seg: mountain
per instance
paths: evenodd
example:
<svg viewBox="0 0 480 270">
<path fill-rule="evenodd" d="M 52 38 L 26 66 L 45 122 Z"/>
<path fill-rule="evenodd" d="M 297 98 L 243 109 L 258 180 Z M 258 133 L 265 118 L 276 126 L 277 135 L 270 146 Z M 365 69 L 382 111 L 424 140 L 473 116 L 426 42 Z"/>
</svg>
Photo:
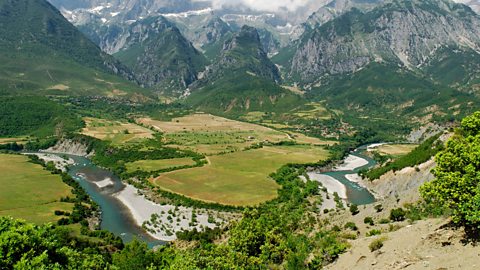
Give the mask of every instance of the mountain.
<svg viewBox="0 0 480 270">
<path fill-rule="evenodd" d="M 244 26 L 239 33 L 237 33 L 225 42 L 217 62 L 210 66 L 205 74 L 203 79 L 200 83 L 204 83 L 207 81 L 213 81 L 220 77 L 223 77 L 233 73 L 247 73 L 260 78 L 276 83 L 280 82 L 281 79 L 278 68 L 271 62 L 263 48 L 260 39 L 258 31 L 254 27 Z"/>
<path fill-rule="evenodd" d="M 470 6 L 476 13 L 480 13 L 480 0 L 452 0 L 455 2 L 464 4 Z"/>
<path fill-rule="evenodd" d="M 207 50 L 211 45 L 218 47 L 226 40 L 221 37 L 227 33 L 239 31 L 244 24 L 257 28 L 262 34 L 260 39 L 267 38 L 264 42 L 266 52 L 272 55 L 278 52 L 279 48 L 283 47 L 299 36 L 303 30 L 299 26 L 314 10 L 321 6 L 319 2 L 315 1 L 293 13 L 280 10 L 276 12 L 268 12 L 255 10 L 243 5 L 239 2 L 235 3 L 223 2 L 222 5 L 217 5 L 217 1 L 169 0 L 129 0 L 125 1 L 85 0 L 78 2 L 70 0 L 50 0 L 55 6 L 61 10 L 63 15 L 103 49 L 106 53 L 116 53 L 106 44 L 100 42 L 109 38 L 110 33 L 128 28 L 129 24 L 151 17 L 163 16 L 174 23 L 185 37 L 199 50 Z M 205 38 L 213 33 L 218 39 Z M 220 40 L 218 45 L 212 45 L 216 40 Z"/>
<path fill-rule="evenodd" d="M 197 51 L 191 43 L 183 37 L 178 28 L 160 15 L 159 17 L 151 17 L 131 24 L 125 32 L 117 32 L 117 36 L 112 39 L 111 44 L 111 48 L 120 48 L 116 54 L 115 52 L 115 57 L 131 68 L 134 73 L 137 80 L 145 86 L 156 90 L 163 94 L 170 95 L 179 95 L 192 83 L 198 79 L 197 74 L 202 71 L 207 63 L 207 61 L 201 53 Z"/>
<path fill-rule="evenodd" d="M 306 32 L 290 52 L 291 57 L 284 57 L 288 62 L 281 63 L 289 68 L 288 77 L 293 80 L 308 83 L 316 83 L 319 78 L 330 75 L 351 73 L 357 71 L 374 62 L 397 64 L 412 70 L 422 69 L 437 57 L 436 52 L 444 48 L 451 48 L 464 51 L 480 51 L 480 17 L 466 6 L 445 0 L 436 1 L 430 0 L 415 0 L 411 1 L 394 0 L 365 13 L 355 8 L 335 19 Z"/>
<path fill-rule="evenodd" d="M 63 17 L 59 11 L 45 0 L 0 0 L 0 68 L 0 78 L 1 92 L 6 93 L 68 94 L 101 94 L 115 96 L 124 96 L 133 91 L 140 91 L 139 87 L 117 76 L 120 75 L 126 79 L 133 80 L 131 72 L 112 57 L 104 53 Z"/>
<path fill-rule="evenodd" d="M 311 15 L 309 17 L 305 23 L 305 26 L 309 28 L 314 28 L 319 25 L 321 25 L 355 8 L 366 11 L 370 10 L 385 2 L 385 0 L 333 0 L 328 3 L 316 11 Z"/>
<path fill-rule="evenodd" d="M 296 107 L 302 102 L 302 98 L 277 85 L 282 80 L 277 67 L 271 62 L 263 48 L 257 31 L 254 27 L 244 26 L 241 30 L 225 42 L 219 57 L 216 62 L 209 66 L 201 79 L 193 85 L 191 95 L 187 97 L 187 102 L 194 106 L 207 111 L 223 114 L 229 114 L 242 113 L 250 111 L 264 111 L 287 110 Z"/>
</svg>

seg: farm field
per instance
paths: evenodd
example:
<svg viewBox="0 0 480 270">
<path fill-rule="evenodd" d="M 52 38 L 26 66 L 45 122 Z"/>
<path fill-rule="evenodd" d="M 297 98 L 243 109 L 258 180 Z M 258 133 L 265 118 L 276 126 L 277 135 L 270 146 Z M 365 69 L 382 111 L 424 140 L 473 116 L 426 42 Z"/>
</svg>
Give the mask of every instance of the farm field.
<svg viewBox="0 0 480 270">
<path fill-rule="evenodd" d="M 183 166 L 191 166 L 197 164 L 190 158 L 176 158 L 174 159 L 152 160 L 142 160 L 126 164 L 127 170 L 129 172 L 133 172 L 138 170 L 143 171 L 147 171 L 147 172 L 165 169 L 182 167 Z"/>
<path fill-rule="evenodd" d="M 153 132 L 148 129 L 135 124 L 129 123 L 124 123 L 117 121 L 112 121 L 103 119 L 91 118 L 84 118 L 86 126 L 81 133 L 85 135 L 93 137 L 101 140 L 105 140 L 112 141 L 113 144 L 118 145 L 129 143 L 133 143 L 143 139 L 148 139 L 153 138 Z"/>
<path fill-rule="evenodd" d="M 382 145 L 377 148 L 378 151 L 382 154 L 390 155 L 395 156 L 400 156 L 408 154 L 410 152 L 418 146 L 419 145 L 411 144 L 385 144 L 387 145 Z"/>
<path fill-rule="evenodd" d="M 199 200 L 230 205 L 245 206 L 255 205 L 273 199 L 277 196 L 278 185 L 268 176 L 283 165 L 290 163 L 306 163 L 315 162 L 328 158 L 328 151 L 321 147 L 302 145 L 298 146 L 274 146 L 222 155 L 209 157 L 210 164 L 203 167 L 182 170 L 166 173 L 157 178 L 151 180 L 165 190 L 184 195 Z"/>
<path fill-rule="evenodd" d="M 54 222 L 60 218 L 54 215 L 54 210 L 72 211 L 73 204 L 59 202 L 61 197 L 71 196 L 71 188 L 62 182 L 60 176 L 54 175 L 43 169 L 40 165 L 34 164 L 28 162 L 28 157 L 19 155 L 12 155 L 0 154 L 0 169 L 2 173 L 0 180 L 0 216 L 10 216 L 23 219 L 39 224 L 47 222 Z"/>
<path fill-rule="evenodd" d="M 320 140 L 321 139 L 308 137 L 302 134 L 291 133 L 291 136 L 285 132 L 276 130 L 260 125 L 232 120 L 208 114 L 198 114 L 200 113 L 173 119 L 170 121 L 159 121 L 148 118 L 143 118 L 136 120 L 144 125 L 150 126 L 164 133 L 165 143 L 173 147 L 189 150 L 208 155 L 213 155 L 240 151 L 250 146 L 263 142 L 277 143 L 283 141 L 295 141 L 299 143 L 316 144 L 320 145 L 333 144 L 333 142 Z"/>
<path fill-rule="evenodd" d="M 327 110 L 323 104 L 316 102 L 313 102 L 305 104 L 305 107 L 298 111 L 292 114 L 296 116 L 305 119 L 319 119 L 326 120 L 331 119 L 331 115 L 329 111 Z"/>
<path fill-rule="evenodd" d="M 15 142 L 19 144 L 21 144 L 27 142 L 28 138 L 26 137 L 17 137 L 13 138 L 0 138 L 0 144 L 6 144 Z"/>
</svg>

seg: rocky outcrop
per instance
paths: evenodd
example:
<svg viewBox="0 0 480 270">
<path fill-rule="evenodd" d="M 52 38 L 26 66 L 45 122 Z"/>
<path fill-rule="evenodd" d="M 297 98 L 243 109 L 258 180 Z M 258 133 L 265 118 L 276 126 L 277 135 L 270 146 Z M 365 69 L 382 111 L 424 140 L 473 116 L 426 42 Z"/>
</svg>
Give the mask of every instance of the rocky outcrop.
<svg viewBox="0 0 480 270">
<path fill-rule="evenodd" d="M 396 197 L 405 201 L 416 201 L 419 197 L 418 188 L 424 183 L 433 180 L 434 176 L 432 175 L 431 171 L 436 165 L 433 159 L 428 161 L 415 167 L 408 167 L 396 172 L 391 171 L 382 176 L 378 179 L 373 181 L 361 181 L 369 190 L 373 192 L 376 198 L 383 199 Z"/>
<path fill-rule="evenodd" d="M 79 156 L 87 156 L 92 153 L 89 152 L 87 146 L 79 142 L 69 139 L 64 139 L 59 141 L 56 145 L 45 150 L 44 151 L 46 152 L 63 154 L 67 154 Z"/>
</svg>

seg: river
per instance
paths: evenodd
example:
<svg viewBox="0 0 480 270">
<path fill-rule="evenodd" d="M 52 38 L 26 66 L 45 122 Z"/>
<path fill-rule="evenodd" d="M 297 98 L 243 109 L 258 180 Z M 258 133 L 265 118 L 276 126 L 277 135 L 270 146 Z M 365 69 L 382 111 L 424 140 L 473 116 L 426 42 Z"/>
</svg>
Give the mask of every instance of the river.
<svg viewBox="0 0 480 270">
<path fill-rule="evenodd" d="M 68 174 L 74 178 L 86 191 L 90 196 L 101 208 L 101 229 L 110 231 L 116 235 L 121 237 L 124 242 L 130 242 L 135 238 L 144 241 L 151 247 L 165 243 L 151 237 L 141 228 L 136 224 L 130 212 L 114 195 L 120 191 L 125 187 L 119 178 L 111 172 L 95 165 L 87 158 L 78 156 L 61 154 L 74 160 L 75 164 L 68 167 Z M 349 202 L 359 205 L 373 203 L 375 200 L 374 196 L 366 189 L 354 182 L 348 180 L 344 175 L 357 173 L 361 169 L 371 167 L 375 165 L 375 161 L 368 157 L 362 154 L 366 149 L 366 147 L 362 147 L 350 154 L 365 159 L 369 163 L 353 170 L 338 171 L 334 171 L 323 173 L 334 178 L 345 185 Z M 100 182 L 106 179 L 111 179 L 112 185 L 102 188 L 96 185 L 95 182 Z"/>
<path fill-rule="evenodd" d="M 82 157 L 70 155 L 65 155 L 74 160 L 75 164 L 70 166 L 68 172 L 86 191 L 90 196 L 101 208 L 101 229 L 110 231 L 116 235 L 121 237 L 124 242 L 129 242 L 135 238 L 144 241 L 151 247 L 158 245 L 164 244 L 164 242 L 155 239 L 151 237 L 141 228 L 136 224 L 128 209 L 113 195 L 122 190 L 124 186 L 119 178 L 109 171 L 94 165 L 89 159 Z M 102 181 L 109 177 L 114 184 L 100 189 L 94 182 Z"/>
<path fill-rule="evenodd" d="M 347 197 L 349 202 L 357 205 L 361 205 L 370 204 L 375 202 L 375 197 L 371 194 L 369 190 L 359 185 L 358 183 L 350 181 L 346 178 L 346 175 L 359 173 L 358 172 L 363 169 L 370 168 L 376 165 L 376 162 L 372 159 L 364 154 L 367 149 L 367 146 L 362 146 L 356 150 L 351 153 L 352 156 L 358 157 L 363 159 L 367 161 L 368 163 L 353 170 L 348 170 L 334 171 L 323 173 L 334 178 L 340 182 L 346 187 L 347 193 Z"/>
</svg>

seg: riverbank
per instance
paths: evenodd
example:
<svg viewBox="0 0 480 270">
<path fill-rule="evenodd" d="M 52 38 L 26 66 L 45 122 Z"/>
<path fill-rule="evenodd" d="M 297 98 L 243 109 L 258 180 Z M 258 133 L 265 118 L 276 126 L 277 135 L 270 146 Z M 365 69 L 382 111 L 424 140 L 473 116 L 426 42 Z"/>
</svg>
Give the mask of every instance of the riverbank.
<svg viewBox="0 0 480 270">
<path fill-rule="evenodd" d="M 189 231 L 195 229 L 200 232 L 206 228 L 214 228 L 219 226 L 225 222 L 217 214 L 212 211 L 202 210 L 196 210 L 192 208 L 182 207 L 178 207 L 171 205 L 163 205 L 157 204 L 149 200 L 143 195 L 139 194 L 139 190 L 128 183 L 125 188 L 114 196 L 127 207 L 138 226 L 141 226 L 151 236 L 156 239 L 163 241 L 171 241 L 176 240 L 176 233 L 185 230 Z"/>
<path fill-rule="evenodd" d="M 366 159 L 350 154 L 344 159 L 343 163 L 342 163 L 334 168 L 333 171 L 351 171 L 369 164 L 369 163 Z"/>
<path fill-rule="evenodd" d="M 328 193 L 331 194 L 337 193 L 341 199 L 347 199 L 347 191 L 346 186 L 334 178 L 330 176 L 318 173 L 312 172 L 308 173 L 307 173 L 311 181 L 316 181 L 322 184 L 322 186 L 326 188 Z"/>
<path fill-rule="evenodd" d="M 54 163 L 56 169 L 63 171 L 61 172 L 65 172 L 67 171 L 67 167 L 74 164 L 75 163 L 73 159 L 69 158 L 67 158 L 67 159 L 57 155 L 58 154 L 42 153 L 22 153 L 25 155 L 33 155 L 44 161 L 45 163 L 52 162 Z"/>
</svg>

